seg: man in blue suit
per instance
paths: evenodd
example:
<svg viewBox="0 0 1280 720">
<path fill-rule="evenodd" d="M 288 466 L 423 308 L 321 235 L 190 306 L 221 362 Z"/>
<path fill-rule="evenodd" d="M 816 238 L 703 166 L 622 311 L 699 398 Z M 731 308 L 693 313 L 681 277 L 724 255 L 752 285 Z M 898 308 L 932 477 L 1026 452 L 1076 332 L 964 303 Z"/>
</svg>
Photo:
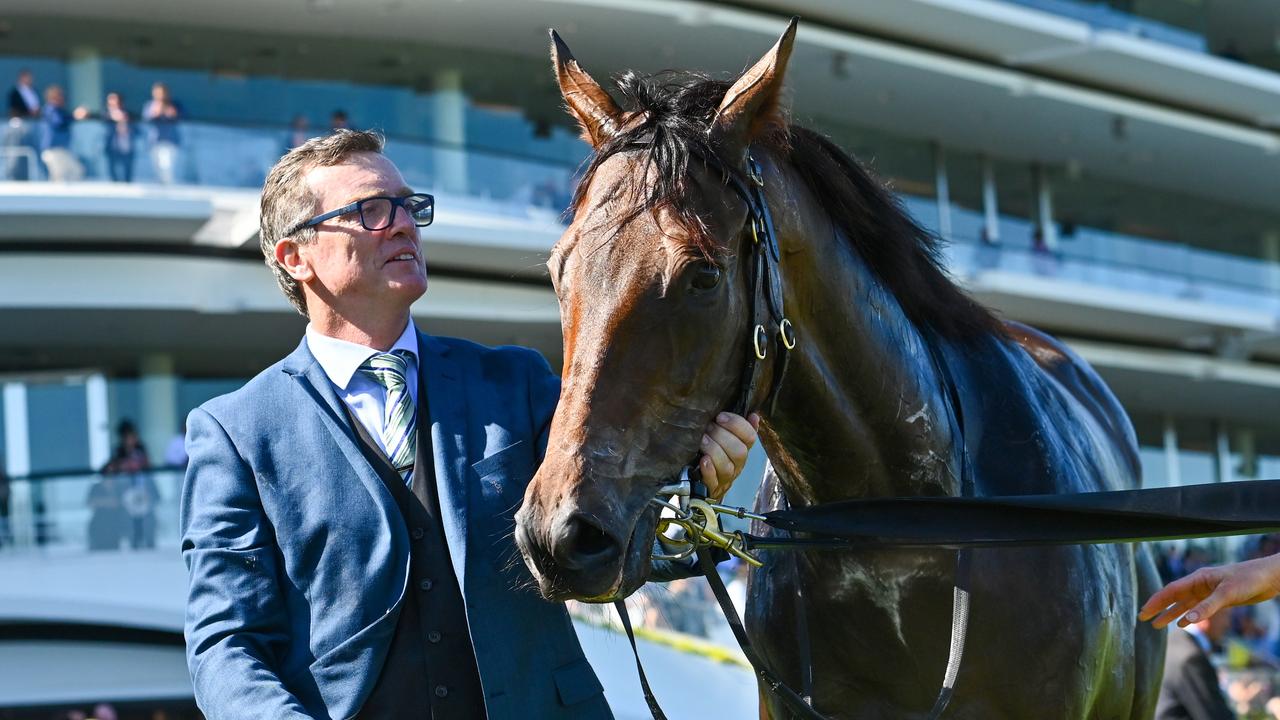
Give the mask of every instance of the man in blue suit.
<svg viewBox="0 0 1280 720">
<path fill-rule="evenodd" d="M 269 173 L 262 196 L 261 243 L 268 263 L 289 300 L 310 321 L 300 347 L 237 391 L 194 409 L 188 420 L 188 467 L 181 504 L 182 548 L 190 579 L 186 624 L 189 665 L 198 704 L 208 718 L 610 718 L 609 709 L 563 606 L 540 599 L 512 542 L 513 515 L 543 454 L 560 382 L 537 352 L 521 348 L 494 348 L 418 333 L 409 307 L 428 287 L 418 228 L 431 223 L 434 200 L 408 188 L 375 134 L 341 131 L 294 148 Z M 741 467 L 756 433 L 746 419 L 730 416 L 706 431 L 711 441 L 701 464 L 709 485 L 721 495 Z M 688 568 L 666 567 L 658 575 L 689 574 Z"/>
</svg>

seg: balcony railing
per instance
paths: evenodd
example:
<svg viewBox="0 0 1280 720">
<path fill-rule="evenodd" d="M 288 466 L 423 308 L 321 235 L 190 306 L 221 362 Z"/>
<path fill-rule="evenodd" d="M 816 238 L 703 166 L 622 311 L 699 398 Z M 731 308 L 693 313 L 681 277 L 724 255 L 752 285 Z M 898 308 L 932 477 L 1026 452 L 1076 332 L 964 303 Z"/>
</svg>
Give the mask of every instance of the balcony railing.
<svg viewBox="0 0 1280 720">
<path fill-rule="evenodd" d="M 1071 235 L 1059 238 L 1055 249 L 1035 245 L 1035 225 L 1028 220 L 1004 216 L 999 218 L 999 242 L 984 241 L 982 213 L 952 206 L 948 261 L 957 275 L 999 270 L 1090 284 L 1111 289 L 1146 293 L 1164 297 L 1280 313 L 1280 264 L 1201 249 L 1181 244 L 1140 238 L 1084 227 L 1076 228 Z M 936 232 L 938 224 L 938 206 L 934 200 L 903 195 L 904 206 L 917 221 Z"/>
<path fill-rule="evenodd" d="M 176 552 L 179 545 L 177 518 L 183 471 L 179 468 L 164 468 L 135 473 L 105 473 L 77 472 L 42 474 L 9 480 L 7 498 L 0 484 L 0 553 L 39 552 L 123 551 L 168 548 Z"/>
<path fill-rule="evenodd" d="M 567 207 L 577 165 L 480 147 L 390 136 L 385 150 L 415 189 L 448 192 L 480 198 L 560 209 Z M 179 124 L 180 139 L 173 173 L 175 183 L 230 188 L 261 188 L 267 172 L 288 148 L 291 133 L 286 127 L 220 124 L 189 121 Z M 112 180 L 106 148 L 108 128 L 102 121 L 90 119 L 72 124 L 70 149 L 84 168 L 84 180 L 107 181 Z M 32 145 L 38 135 L 36 124 L 28 122 L 25 132 L 13 134 L 0 151 L 0 180 L 46 180 L 49 176 Z M 158 183 L 162 177 L 152 156 L 157 147 L 150 141 L 145 123 L 137 123 L 137 132 L 132 135 L 134 150 L 127 163 L 132 170 L 132 182 Z M 14 142 L 14 137 L 25 137 L 25 143 Z"/>
<path fill-rule="evenodd" d="M 1134 237 L 1083 227 L 1060 239 L 1053 251 L 1035 247 L 1033 223 L 1021 218 L 999 217 L 1000 243 L 984 243 L 982 213 L 953 205 L 950 259 L 958 273 L 995 269 L 1057 278 L 1181 299 L 1280 312 L 1280 264 L 1226 254 L 1180 244 Z M 432 191 L 446 191 L 476 200 L 489 213 L 523 215 L 536 205 L 558 213 L 571 201 L 576 165 L 469 146 L 390 137 L 386 152 L 400 167 L 411 187 Z M 259 188 L 267 172 L 284 151 L 289 133 L 286 128 L 186 122 L 181 125 L 181 143 L 176 177 L 179 182 L 212 187 Z M 71 148 L 83 164 L 87 180 L 108 180 L 105 124 L 91 119 L 74 124 Z M 157 182 L 146 133 L 140 131 L 133 161 L 135 182 Z M 933 199 L 902 196 L 907 209 L 927 227 L 938 229 L 938 210 Z M 25 147 L 8 147 L 0 157 L 0 174 L 16 159 L 31 165 L 32 151 Z"/>
<path fill-rule="evenodd" d="M 1203 35 L 1155 20 L 1124 12 L 1101 2 L 1088 2 L 1080 0 L 1006 0 L 1013 3 L 1084 22 L 1097 29 L 1121 32 L 1201 53 L 1207 52 L 1207 41 Z"/>
</svg>

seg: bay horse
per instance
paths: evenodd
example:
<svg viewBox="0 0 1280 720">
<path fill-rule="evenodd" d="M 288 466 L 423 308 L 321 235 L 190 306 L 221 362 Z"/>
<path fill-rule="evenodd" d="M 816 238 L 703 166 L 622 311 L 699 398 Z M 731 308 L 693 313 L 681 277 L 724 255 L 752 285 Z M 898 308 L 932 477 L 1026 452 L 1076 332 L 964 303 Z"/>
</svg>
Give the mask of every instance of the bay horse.
<svg viewBox="0 0 1280 720">
<path fill-rule="evenodd" d="M 646 582 L 659 512 L 651 499 L 698 451 L 703 426 L 736 398 L 751 342 L 747 207 L 728 181 L 748 182 L 748 157 L 758 162 L 781 249 L 779 280 L 797 341 L 785 380 L 767 404 L 780 353 L 770 348 L 751 406 L 762 408 L 761 439 L 770 461 L 756 508 L 801 507 L 853 498 L 958 495 L 966 473 L 976 496 L 1084 492 L 1137 487 L 1140 471 L 1134 432 L 1121 406 L 1093 370 L 1063 344 L 1025 325 L 1002 322 L 953 284 L 941 266 L 939 241 L 910 218 L 886 188 L 830 140 L 786 120 L 779 97 L 796 30 L 794 21 L 774 47 L 732 84 L 694 73 L 623 74 L 616 80 L 623 107 L 584 71 L 556 35 L 552 58 L 564 101 L 595 151 L 574 198 L 573 219 L 547 263 L 560 304 L 564 346 L 563 393 L 550 427 L 547 450 L 517 516 L 517 543 L 544 597 L 602 602 L 627 596 Z M 1130 544 L 971 550 L 969 639 L 946 718 L 982 719 L 1150 719 L 1162 671 L 1164 635 L 1137 621 L 1138 599 L 1160 587 L 1150 557 Z M 956 555 L 947 549 L 772 552 L 750 578 L 747 632 L 774 673 L 798 689 L 802 664 L 795 629 L 802 619 L 809 628 L 813 706 L 829 718 L 926 718 L 948 661 Z M 762 690 L 762 716 L 787 718 L 787 711 Z"/>
</svg>

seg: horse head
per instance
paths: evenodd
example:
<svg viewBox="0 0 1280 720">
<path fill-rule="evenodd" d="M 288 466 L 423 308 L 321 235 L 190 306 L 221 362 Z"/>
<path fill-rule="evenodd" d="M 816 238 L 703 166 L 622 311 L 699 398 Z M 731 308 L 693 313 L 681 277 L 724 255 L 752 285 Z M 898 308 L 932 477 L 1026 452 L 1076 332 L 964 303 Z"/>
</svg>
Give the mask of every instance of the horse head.
<svg viewBox="0 0 1280 720">
<path fill-rule="evenodd" d="M 543 463 L 530 484 L 517 519 L 517 542 L 545 597 L 602 601 L 625 597 L 646 582 L 659 512 L 650 502 L 659 488 L 697 457 L 704 426 L 736 397 L 751 338 L 745 243 L 751 242 L 748 205 L 728 187 L 726 173 L 742 172 L 752 139 L 779 128 L 778 99 L 795 32 L 794 20 L 774 47 L 732 84 L 702 78 L 659 102 L 645 95 L 648 80 L 626 75 L 618 83 L 637 109 L 623 110 L 580 66 L 554 32 L 552 56 L 563 98 L 596 154 L 575 196 L 573 221 L 553 249 L 547 266 L 560 304 L 564 346 L 563 386 Z M 695 123 L 697 142 L 691 146 L 687 123 Z"/>
</svg>

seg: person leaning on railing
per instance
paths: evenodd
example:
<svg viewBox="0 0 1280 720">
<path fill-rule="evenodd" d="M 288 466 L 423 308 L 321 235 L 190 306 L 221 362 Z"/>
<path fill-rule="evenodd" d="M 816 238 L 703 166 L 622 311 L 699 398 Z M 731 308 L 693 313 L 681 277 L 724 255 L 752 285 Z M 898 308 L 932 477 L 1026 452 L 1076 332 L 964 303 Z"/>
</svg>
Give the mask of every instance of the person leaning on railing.
<svg viewBox="0 0 1280 720">
<path fill-rule="evenodd" d="M 45 91 L 45 103 L 41 110 L 40 140 L 41 158 L 45 165 L 50 180 L 56 182 L 74 182 L 83 179 L 85 171 L 83 165 L 70 148 L 71 142 L 71 127 L 74 119 L 82 119 L 87 116 L 87 111 L 82 107 L 70 112 L 65 106 L 65 93 L 59 85 L 49 85 Z"/>
<path fill-rule="evenodd" d="M 1199 622 L 1226 608 L 1264 602 L 1280 595 L 1280 553 L 1232 564 L 1202 568 L 1167 585 L 1151 597 L 1140 610 L 1139 620 L 1150 621 L 1157 628 L 1162 628 L 1176 620 L 1179 627 L 1184 627 Z"/>
</svg>

